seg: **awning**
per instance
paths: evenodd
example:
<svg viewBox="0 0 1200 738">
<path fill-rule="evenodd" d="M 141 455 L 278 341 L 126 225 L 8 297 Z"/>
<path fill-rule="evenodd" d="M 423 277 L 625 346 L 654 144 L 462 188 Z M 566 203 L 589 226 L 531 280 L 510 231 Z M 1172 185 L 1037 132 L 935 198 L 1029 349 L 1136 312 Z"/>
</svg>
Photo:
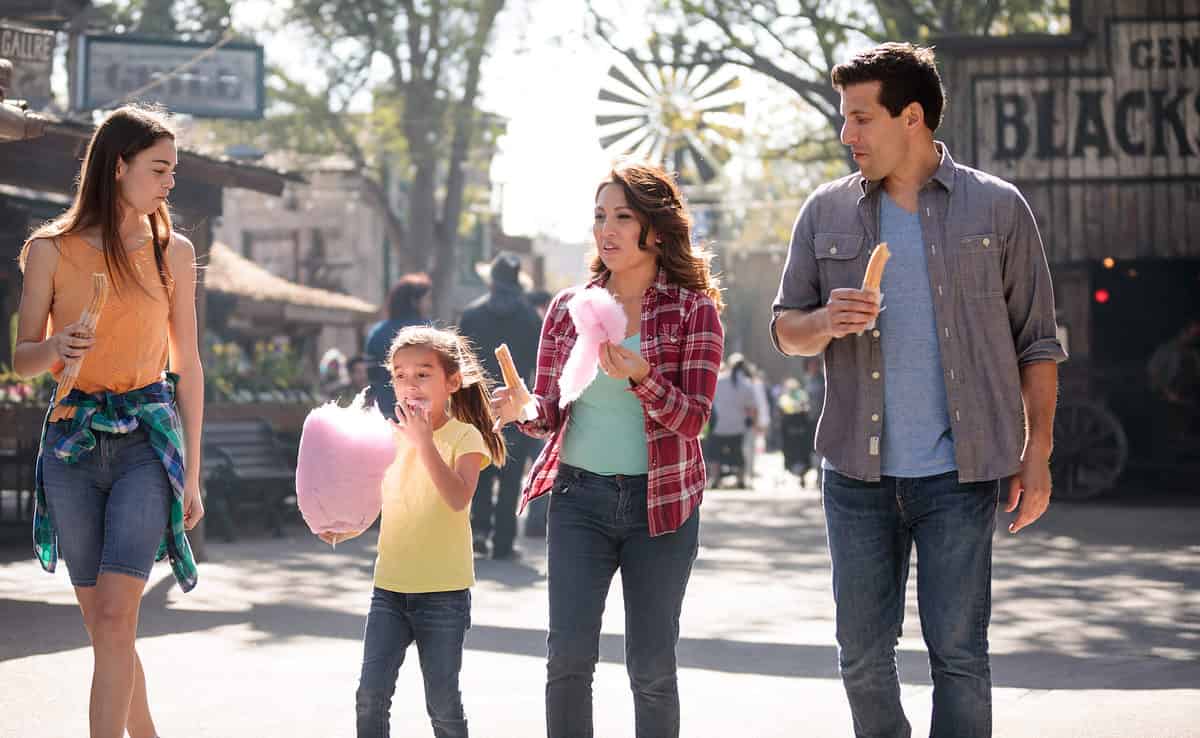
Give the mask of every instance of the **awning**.
<svg viewBox="0 0 1200 738">
<path fill-rule="evenodd" d="M 242 319 L 279 323 L 302 323 L 328 325 L 353 325 L 373 320 L 378 312 L 377 306 L 355 297 L 329 290 L 298 284 L 278 276 L 236 252 L 224 243 L 214 241 L 209 254 L 209 262 L 203 271 L 206 290 L 231 296 L 236 299 L 235 313 Z"/>
</svg>

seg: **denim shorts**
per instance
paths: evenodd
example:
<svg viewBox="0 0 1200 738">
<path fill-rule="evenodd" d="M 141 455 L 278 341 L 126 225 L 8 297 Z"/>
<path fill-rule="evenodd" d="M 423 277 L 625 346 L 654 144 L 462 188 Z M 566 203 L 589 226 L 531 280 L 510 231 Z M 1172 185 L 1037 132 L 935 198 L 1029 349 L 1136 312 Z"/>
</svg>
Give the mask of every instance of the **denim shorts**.
<svg viewBox="0 0 1200 738">
<path fill-rule="evenodd" d="M 68 567 L 72 584 L 77 587 L 94 587 L 101 572 L 111 572 L 148 579 L 158 549 L 167 527 L 173 492 L 161 458 L 151 445 L 146 429 L 140 427 L 127 435 L 94 431 L 98 445 L 81 460 L 71 464 L 60 460 L 51 450 L 69 428 L 69 420 L 49 424 L 44 446 L 43 467 L 44 488 L 48 511 L 57 533 L 59 550 Z"/>
</svg>

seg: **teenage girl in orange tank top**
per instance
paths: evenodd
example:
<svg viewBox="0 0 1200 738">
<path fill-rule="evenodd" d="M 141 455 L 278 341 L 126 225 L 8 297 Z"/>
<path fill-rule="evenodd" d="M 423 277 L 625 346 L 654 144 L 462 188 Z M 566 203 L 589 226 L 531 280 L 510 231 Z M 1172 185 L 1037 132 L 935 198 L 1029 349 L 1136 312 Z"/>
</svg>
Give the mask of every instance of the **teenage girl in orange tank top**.
<svg viewBox="0 0 1200 738">
<path fill-rule="evenodd" d="M 66 362 L 83 359 L 75 390 L 49 413 L 39 458 L 39 506 L 44 492 L 45 516 L 35 520 L 35 544 L 44 567 L 51 571 L 60 551 L 67 564 L 95 655 L 89 714 L 91 738 L 151 738 L 157 735 L 149 710 L 144 672 L 134 646 L 141 597 L 160 544 L 168 544 L 176 574 L 191 571 L 185 589 L 195 582 L 194 564 L 182 529 L 192 529 L 203 515 L 199 481 L 204 382 L 197 343 L 195 250 L 187 238 L 173 232 L 166 199 L 175 184 L 176 142 L 168 120 L 157 112 L 130 106 L 113 111 L 98 127 L 88 147 L 74 200 L 67 212 L 36 230 L 20 252 L 24 276 L 13 368 L 27 377 L 50 371 L 60 378 Z M 94 332 L 77 321 L 91 297 L 92 273 L 107 273 L 110 293 Z M 173 457 L 162 450 L 167 437 L 184 452 Z M 168 366 L 179 377 L 172 387 L 164 373 Z M 177 517 L 181 519 L 174 539 L 170 534 Z"/>
</svg>

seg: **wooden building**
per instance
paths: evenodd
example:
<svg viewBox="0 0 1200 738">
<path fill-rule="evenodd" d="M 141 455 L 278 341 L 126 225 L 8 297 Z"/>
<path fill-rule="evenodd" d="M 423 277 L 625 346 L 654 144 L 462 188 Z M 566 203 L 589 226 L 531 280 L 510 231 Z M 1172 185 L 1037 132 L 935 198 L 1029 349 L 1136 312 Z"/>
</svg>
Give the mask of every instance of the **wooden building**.
<svg viewBox="0 0 1200 738">
<path fill-rule="evenodd" d="M 1067 330 L 1072 362 L 1096 364 L 1142 360 L 1190 317 L 1200 316 L 1200 92 L 1200 0 L 1074 0 L 1070 34 L 936 39 L 939 63 L 948 95 L 947 113 L 939 133 L 958 160 L 1013 182 L 1021 189 L 1036 216 L 1053 273 L 1061 321 Z"/>
<path fill-rule="evenodd" d="M 1151 389 L 1147 364 L 1154 352 L 1200 323 L 1200 0 L 1072 0 L 1070 34 L 997 37 L 946 37 L 934 40 L 949 102 L 938 137 L 946 141 L 957 160 L 1014 182 L 1028 200 L 1042 235 L 1054 282 L 1061 336 L 1064 332 L 1071 359 L 1062 367 L 1063 390 L 1056 430 L 1056 459 L 1077 459 L 1083 472 L 1055 471 L 1056 488 L 1075 482 L 1096 492 L 1116 483 L 1128 456 L 1130 466 L 1181 469 L 1181 462 L 1200 464 L 1200 407 Z"/>
</svg>

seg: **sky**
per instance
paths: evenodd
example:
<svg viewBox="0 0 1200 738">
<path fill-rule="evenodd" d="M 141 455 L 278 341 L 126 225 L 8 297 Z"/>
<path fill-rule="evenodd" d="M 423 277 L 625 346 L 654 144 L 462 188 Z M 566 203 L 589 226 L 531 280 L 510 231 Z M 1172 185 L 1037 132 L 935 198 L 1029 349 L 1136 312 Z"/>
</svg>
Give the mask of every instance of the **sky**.
<svg viewBox="0 0 1200 738">
<path fill-rule="evenodd" d="M 499 18 L 491 55 L 485 60 L 481 88 L 483 108 L 508 118 L 509 124 L 491 173 L 500 195 L 504 230 L 513 235 L 545 235 L 576 243 L 590 237 L 592 201 L 595 184 L 611 161 L 598 144 L 594 122 L 596 93 L 613 59 L 612 51 L 582 37 L 586 20 L 583 0 L 511 0 Z M 235 5 L 234 27 L 252 32 L 264 46 L 268 64 L 281 64 L 294 72 L 310 68 L 302 35 L 285 29 L 277 3 L 268 0 L 243 0 Z M 638 0 L 611 0 L 618 11 L 631 18 Z"/>
</svg>

